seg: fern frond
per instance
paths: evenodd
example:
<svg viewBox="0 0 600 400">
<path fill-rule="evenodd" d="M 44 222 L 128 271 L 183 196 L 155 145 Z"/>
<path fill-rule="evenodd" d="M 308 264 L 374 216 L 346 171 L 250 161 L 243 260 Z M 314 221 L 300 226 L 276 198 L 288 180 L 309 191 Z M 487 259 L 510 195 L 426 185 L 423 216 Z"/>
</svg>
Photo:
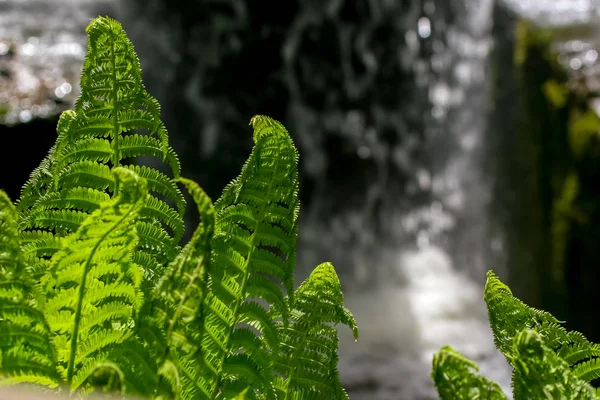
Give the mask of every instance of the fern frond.
<svg viewBox="0 0 600 400">
<path fill-rule="evenodd" d="M 58 361 L 62 376 L 75 390 L 89 377 L 85 374 L 95 370 L 97 363 L 104 361 L 105 353 L 117 344 L 122 343 L 130 336 L 134 313 L 141 308 L 143 298 L 140 289 L 142 278 L 141 268 L 132 262 L 131 255 L 137 244 L 137 238 L 135 226 L 139 213 L 146 201 L 147 190 L 145 181 L 130 171 L 119 167 L 113 171 L 120 190 L 118 196 L 104 203 L 81 223 L 76 232 L 63 239 L 61 249 L 52 256 L 50 268 L 41 280 L 46 292 L 46 302 L 43 308 L 50 327 L 54 333 L 53 344 L 59 350 Z"/>
<path fill-rule="evenodd" d="M 355 319 L 349 311 L 344 307 L 340 281 L 331 262 L 318 265 L 296 291 L 289 324 L 282 321 L 278 322 L 279 334 L 282 342 L 274 372 L 282 378 L 277 381 L 277 390 L 281 399 L 309 398 L 348 399 L 347 395 L 341 386 L 337 369 L 338 357 L 338 342 L 337 331 L 334 326 L 340 323 L 348 326 L 353 332 L 355 340 L 358 339 L 358 331 Z"/>
<path fill-rule="evenodd" d="M 515 393 L 519 393 L 520 398 L 533 399 L 539 398 L 576 400 L 597 399 L 594 389 L 586 382 L 575 375 L 567 363 L 558 356 L 551 349 L 544 345 L 544 338 L 534 330 L 524 329 L 515 336 L 513 354 L 514 377 L 513 382 Z"/>
<path fill-rule="evenodd" d="M 292 274 L 295 252 L 297 221 L 299 211 L 297 162 L 298 156 L 296 149 L 286 129 L 279 122 L 264 116 L 254 116 L 251 121 L 254 131 L 255 146 L 239 177 L 226 187 L 221 197 L 214 205 L 218 215 L 217 224 L 223 227 L 221 241 L 234 245 L 238 241 L 244 242 L 240 229 L 249 232 L 248 238 L 255 246 L 250 249 L 240 249 L 239 254 L 250 251 L 257 262 L 248 263 L 256 268 L 256 272 L 266 273 L 279 280 L 288 294 L 293 294 L 294 290 Z"/>
<path fill-rule="evenodd" d="M 101 387 L 126 394 L 151 398 L 154 394 L 154 390 L 158 382 L 158 366 L 152 350 L 146 346 L 137 338 L 133 336 L 129 339 L 116 345 L 112 346 L 111 350 L 93 363 L 93 368 L 88 371 L 83 370 L 78 371 L 71 386 L 78 386 L 86 380 L 90 387 Z"/>
<path fill-rule="evenodd" d="M 274 301 L 287 317 L 289 305 L 284 300 L 284 290 L 289 297 L 293 297 L 293 265 L 297 233 L 298 199 L 297 152 L 289 135 L 280 123 L 264 116 L 256 116 L 251 121 L 254 131 L 255 147 L 237 179 L 228 185 L 220 199 L 215 203 L 216 217 L 214 237 L 211 244 L 212 250 L 211 265 L 215 266 L 209 273 L 209 292 L 204 301 L 204 330 L 201 346 L 203 353 L 201 387 L 211 389 L 201 398 L 212 398 L 219 392 L 234 393 L 251 386 L 254 391 L 246 396 L 252 398 L 259 393 L 272 395 L 272 367 L 268 357 L 255 356 L 252 363 L 244 355 L 257 354 L 254 341 L 248 339 L 248 327 L 264 346 L 262 352 L 277 352 L 278 341 L 276 325 L 267 308 L 255 300 Z M 261 285 L 268 279 L 273 284 Z"/>
<path fill-rule="evenodd" d="M 18 204 L 22 217 L 22 231 L 41 230 L 63 237 L 76 231 L 86 217 L 101 205 L 105 196 L 116 196 L 118 190 L 112 170 L 117 167 L 129 168 L 148 181 L 148 187 L 155 198 L 141 211 L 138 228 L 142 236 L 143 251 L 155 258 L 143 266 L 153 286 L 161 271 L 150 270 L 157 265 L 165 265 L 173 259 L 183 232 L 184 198 L 169 176 L 149 168 L 130 165 L 137 157 L 157 157 L 166 162 L 173 176 L 178 177 L 181 171 L 178 157 L 169 145 L 166 130 L 160 118 L 160 109 L 157 102 L 144 90 L 139 62 L 132 45 L 118 22 L 109 18 L 100 17 L 93 20 L 88 27 L 88 46 L 81 79 L 82 90 L 73 110 L 62 114 L 57 128 L 58 136 L 56 143 L 38 169 L 33 172 L 29 181 L 24 187 Z M 43 271 L 50 247 L 43 252 L 32 249 L 32 244 L 28 251 L 36 254 L 36 270 Z M 160 241 L 171 251 L 164 252 L 164 246 L 155 246 Z"/>
<path fill-rule="evenodd" d="M 182 178 L 177 179 L 186 186 L 197 206 L 200 219 L 200 223 L 188 243 L 170 265 L 152 293 L 153 301 L 149 308 L 149 313 L 156 316 L 156 321 L 165 333 L 165 339 L 164 352 L 158 356 L 162 379 L 170 383 L 172 392 L 178 394 L 182 389 L 190 386 L 198 369 L 190 369 L 195 363 L 195 359 L 200 351 L 200 342 L 203 330 L 203 324 L 202 305 L 207 292 L 206 286 L 210 255 L 210 244 L 214 231 L 215 215 L 211 200 L 195 182 Z M 187 373 L 184 377 L 170 368 L 166 369 L 166 375 L 162 375 L 166 365 L 181 365 L 188 366 Z M 177 355 L 175 359 L 169 357 L 169 353 Z M 196 392 L 192 386 L 191 391 Z"/>
<path fill-rule="evenodd" d="M 479 369 L 476 363 L 470 360 L 450 347 L 446 346 L 433 356 L 433 366 L 431 376 L 435 384 L 438 393 L 442 400 L 466 399 L 476 399 L 503 400 L 508 399 L 499 386 L 499 385 L 479 374 Z"/>
<path fill-rule="evenodd" d="M 206 277 L 208 270 L 208 263 L 210 255 L 210 244 L 214 230 L 214 210 L 211 200 L 195 182 L 182 178 L 177 179 L 186 185 L 197 205 L 200 218 L 200 223 L 189 242 L 170 265 L 168 269 L 159 282 L 154 290 L 155 298 L 163 302 L 163 310 L 168 334 L 183 327 L 181 324 L 198 318 L 201 312 L 201 305 L 206 294 Z"/>
<path fill-rule="evenodd" d="M 496 346 L 503 354 L 508 355 L 512 354 L 513 345 L 513 340 L 517 333 L 527 327 L 534 328 L 535 321 L 552 323 L 556 324 L 559 321 L 549 313 L 544 311 L 529 307 L 520 300 L 512 295 L 510 288 L 498 279 L 498 278 L 492 271 L 488 271 L 486 284 L 484 292 L 484 299 L 487 305 L 490 324 L 494 335 L 494 339 Z"/>
<path fill-rule="evenodd" d="M 553 351 L 573 368 L 572 373 L 576 376 L 588 382 L 600 376 L 600 365 L 594 361 L 600 356 L 600 345 L 590 342 L 579 332 L 567 331 L 556 318 L 547 312 L 530 307 L 517 298 L 513 296 L 508 286 L 501 282 L 493 272 L 489 270 L 484 295 L 485 300 L 488 307 L 490 322 L 497 348 L 506 356 L 508 362 L 512 363 L 514 359 L 514 349 L 513 342 L 516 335 L 524 329 L 534 329 L 543 339 L 544 345 Z"/>
<path fill-rule="evenodd" d="M 25 260 L 21 252 L 18 233 L 18 212 L 4 191 L 0 191 L 0 385 L 14 384 L 24 382 L 56 387 L 60 380 L 56 368 L 56 353 L 49 339 L 50 330 L 44 316 L 39 310 L 40 294 L 29 277 Z"/>
</svg>

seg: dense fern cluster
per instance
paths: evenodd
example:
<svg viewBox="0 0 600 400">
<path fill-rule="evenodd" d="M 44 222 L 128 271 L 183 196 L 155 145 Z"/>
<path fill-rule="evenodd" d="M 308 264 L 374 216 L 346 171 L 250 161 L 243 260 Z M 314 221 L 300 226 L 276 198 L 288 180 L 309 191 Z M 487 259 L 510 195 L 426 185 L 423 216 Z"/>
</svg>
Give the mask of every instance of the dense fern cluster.
<svg viewBox="0 0 600 400">
<path fill-rule="evenodd" d="M 512 384 L 514 399 L 600 399 L 600 388 L 595 388 L 589 383 L 600 377 L 600 345 L 589 342 L 581 333 L 567 330 L 549 313 L 528 306 L 513 296 L 509 288 L 490 270 L 487 280 L 484 297 L 488 307 L 490 323 L 494 336 L 496 347 L 503 353 L 513 370 Z M 442 399 L 506 399 L 498 385 L 479 375 L 475 364 L 448 346 L 434 356 L 432 377 Z"/>
<path fill-rule="evenodd" d="M 181 172 L 177 156 L 168 143 L 167 132 L 160 119 L 158 102 L 145 91 L 141 81 L 141 69 L 132 45 L 118 24 L 108 19 L 96 19 L 88 27 L 89 42 L 81 79 L 81 93 L 73 109 L 62 114 L 57 128 L 58 136 L 56 143 L 25 185 L 17 205 L 20 212 L 21 228 L 26 234 L 21 238 L 28 247 L 24 250 L 36 258 L 35 272 L 40 275 L 46 270 L 49 258 L 58 248 L 58 238 L 73 233 L 89 214 L 116 193 L 116 182 L 111 170 L 121 166 L 134 172 L 146 180 L 152 196 L 145 204 L 136 223 L 139 241 L 134 258 L 154 280 L 163 273 L 162 268 L 177 255 L 177 245 L 183 233 L 184 198 L 174 181 L 158 170 L 134 164 L 136 157 L 158 157 L 166 162 L 167 167 L 176 179 Z"/>
<path fill-rule="evenodd" d="M 101 389 L 159 399 L 346 399 L 337 371 L 337 323 L 348 325 L 357 337 L 356 322 L 344 305 L 340 283 L 331 263 L 322 263 L 296 291 L 293 278 L 299 209 L 296 148 L 283 125 L 265 116 L 252 118 L 255 146 L 239 177 L 227 186 L 215 206 L 196 183 L 180 176 L 180 165 L 160 118 L 159 104 L 144 90 L 138 59 L 119 22 L 99 16 L 88 27 L 89 42 L 81 80 L 82 91 L 73 110 L 61 114 L 57 141 L 25 186 L 16 205 L 0 190 L 0 385 L 23 383 L 81 395 Z M 197 205 L 201 221 L 187 244 L 178 246 L 184 232 L 185 199 L 178 185 L 185 187 Z M 167 173 L 139 164 L 139 156 L 162 159 Z"/>
</svg>

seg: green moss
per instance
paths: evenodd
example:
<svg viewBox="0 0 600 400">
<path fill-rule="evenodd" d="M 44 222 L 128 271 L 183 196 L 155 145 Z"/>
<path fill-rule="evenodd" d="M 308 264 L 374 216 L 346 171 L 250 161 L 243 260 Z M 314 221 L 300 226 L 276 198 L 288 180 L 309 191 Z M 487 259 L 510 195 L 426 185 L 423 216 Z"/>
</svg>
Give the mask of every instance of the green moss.
<svg viewBox="0 0 600 400">
<path fill-rule="evenodd" d="M 539 235 L 539 241 L 532 240 L 533 246 L 529 249 L 534 255 L 534 266 L 537 276 L 538 304 L 562 318 L 568 315 L 575 328 L 583 330 L 594 339 L 600 338 L 600 329 L 580 324 L 588 323 L 584 314 L 571 315 L 572 312 L 579 313 L 577 305 L 592 296 L 585 278 L 595 266 L 589 262 L 597 252 L 596 245 L 590 246 L 590 240 L 582 240 L 585 236 L 596 237 L 594 224 L 590 223 L 599 207 L 591 205 L 600 203 L 600 194 L 591 188 L 595 166 L 600 160 L 600 153 L 592 150 L 600 138 L 600 116 L 589 106 L 588 89 L 578 90 L 585 81 L 572 85 L 574 77 L 558 63 L 558 54 L 553 49 L 553 42 L 559 37 L 567 36 L 568 32 L 537 28 L 527 21 L 522 21 L 517 26 L 515 34 L 516 42 L 514 50 L 515 62 L 519 76 L 520 89 L 519 96 L 523 101 L 524 116 L 517 145 L 528 149 L 519 156 L 526 157 L 531 176 L 524 178 L 529 195 L 521 198 L 529 201 L 522 204 L 532 216 L 530 222 L 539 228 L 528 228 L 527 234 Z"/>
<path fill-rule="evenodd" d="M 514 55 L 515 65 L 518 67 L 522 67 L 529 57 L 532 48 L 547 48 L 554 38 L 551 30 L 538 28 L 526 20 L 519 20 L 515 29 L 515 44 Z"/>
<path fill-rule="evenodd" d="M 514 146 L 521 171 L 526 171 L 526 176 L 518 178 L 521 184 L 517 189 L 523 220 L 518 222 L 524 227 L 521 233 L 524 245 L 518 257 L 528 257 L 529 263 L 522 266 L 535 276 L 535 286 L 526 290 L 533 290 L 529 301 L 537 306 L 544 307 L 562 317 L 566 315 L 566 297 L 564 273 L 564 265 L 554 261 L 553 250 L 556 244 L 557 236 L 553 234 L 554 202 L 563 190 L 563 182 L 570 172 L 571 156 L 568 151 L 567 133 L 569 124 L 570 96 L 567 85 L 568 77 L 564 70 L 557 61 L 557 54 L 551 50 L 552 36 L 550 30 L 538 29 L 526 21 L 522 21 L 516 26 L 514 55 L 518 76 L 519 89 L 518 96 L 521 102 L 522 121 Z M 558 247 L 566 247 L 566 241 Z"/>
<path fill-rule="evenodd" d="M 543 88 L 545 96 L 554 107 L 559 109 L 565 107 L 567 103 L 569 91 L 567 85 L 563 83 L 560 83 L 554 80 L 549 80 L 543 84 Z"/>
<path fill-rule="evenodd" d="M 581 111 L 577 109 L 572 110 L 569 122 L 569 127 L 568 138 L 570 150 L 576 160 L 581 160 L 585 155 L 595 137 L 599 136 L 600 128 L 600 118 L 594 110 L 588 108 L 587 110 Z"/>
</svg>

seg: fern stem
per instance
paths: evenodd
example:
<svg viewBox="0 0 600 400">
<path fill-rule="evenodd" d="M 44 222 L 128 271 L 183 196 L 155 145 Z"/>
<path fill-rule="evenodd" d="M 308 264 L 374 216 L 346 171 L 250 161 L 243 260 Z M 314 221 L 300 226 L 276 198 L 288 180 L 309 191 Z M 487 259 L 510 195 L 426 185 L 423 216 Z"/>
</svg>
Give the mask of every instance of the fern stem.
<svg viewBox="0 0 600 400">
<path fill-rule="evenodd" d="M 266 200 L 261 204 L 261 206 L 257 213 L 256 222 L 256 226 L 250 240 L 248 255 L 244 263 L 244 271 L 247 272 L 243 275 L 240 287 L 240 296 L 238 300 L 236 298 L 233 309 L 233 315 L 237 317 L 237 314 L 239 307 L 242 303 L 246 284 L 250 273 L 249 268 L 254 251 L 257 247 L 256 240 L 257 236 L 257 232 L 261 224 L 260 218 L 262 218 L 265 213 L 265 209 L 267 205 L 268 201 Z M 264 196 L 265 199 L 271 199 L 272 197 L 271 192 L 273 188 L 273 179 L 270 179 Z M 217 379 L 217 383 L 213 389 L 213 398 L 216 398 L 221 384 L 222 373 Z M 227 345 L 228 346 L 230 338 L 235 326 L 235 324 L 230 327 L 226 337 Z M 275 169 L 273 173 L 274 178 L 277 175 L 279 163 L 275 163 Z M 225 359 L 227 353 L 223 351 L 221 358 L 221 367 Z M 257 152 L 256 158 L 260 158 L 260 153 Z M 256 167 L 258 170 L 259 164 L 257 161 Z M 259 149 L 258 142 L 255 148 Z"/>
<path fill-rule="evenodd" d="M 293 360 L 297 357 L 302 350 L 303 350 L 304 344 L 309 335 L 310 330 L 306 329 L 303 333 L 301 341 L 297 345 L 292 357 L 290 357 L 290 371 L 289 375 L 286 380 L 284 387 L 285 391 L 285 396 L 282 400 L 287 400 L 289 393 L 289 386 L 292 380 L 294 373 L 297 369 L 292 367 L 294 364 Z M 312 321 L 316 318 L 312 317 L 307 324 L 307 326 L 312 326 Z"/>
<path fill-rule="evenodd" d="M 242 281 L 240 287 L 240 298 L 235 300 L 232 312 L 234 316 L 237 317 L 237 313 L 240 305 L 243 300 L 243 295 L 249 272 L 247 272 L 242 276 Z M 259 224 L 257 222 L 257 226 L 252 236 L 250 244 L 250 249 L 244 266 L 244 270 L 248 271 L 250 260 L 254 251 L 256 247 L 255 242 L 256 234 L 256 230 Z M 222 371 L 221 374 L 217 379 L 217 383 L 213 389 L 212 398 L 216 398 L 221 385 Z M 228 347 L 230 338 L 233 332 L 234 328 L 236 324 L 233 324 L 229 329 L 226 336 L 226 342 Z M 227 353 L 227 352 L 222 352 L 220 363 L 221 368 L 223 364 Z M 261 210 L 260 215 L 263 210 Z"/>
<path fill-rule="evenodd" d="M 87 276 L 89 272 L 93 258 L 100 245 L 129 215 L 136 207 L 131 207 L 119 220 L 115 222 L 111 228 L 96 242 L 87 259 L 84 267 L 80 285 L 79 286 L 78 291 L 77 308 L 75 314 L 74 326 L 71 341 L 69 359 L 67 371 L 67 382 L 71 385 L 75 363 L 79 329 L 81 318 L 83 302 L 83 298 L 85 294 L 86 282 Z"/>
<path fill-rule="evenodd" d="M 112 109 L 113 131 L 112 141 L 113 149 L 113 158 L 112 162 L 114 167 L 120 166 L 120 162 L 119 145 L 118 141 L 119 137 L 118 106 L 118 92 L 117 71 L 115 49 L 115 43 L 113 40 L 111 43 L 111 60 L 112 68 L 113 88 L 111 101 Z M 118 190 L 116 187 L 114 193 L 116 194 Z"/>
<path fill-rule="evenodd" d="M 173 316 L 169 322 L 169 324 L 166 335 L 165 334 L 167 344 L 163 353 L 157 364 L 160 368 L 165 363 L 170 352 L 170 339 L 173 332 L 175 326 L 179 319 L 182 312 L 183 306 L 188 299 L 188 292 L 186 291 L 180 300 L 179 305 L 176 310 Z M 155 393 L 158 393 L 161 383 L 164 378 L 163 375 L 160 375 L 156 383 L 155 388 Z M 194 276 L 190 281 L 189 286 L 191 287 L 194 283 L 196 276 Z"/>
</svg>

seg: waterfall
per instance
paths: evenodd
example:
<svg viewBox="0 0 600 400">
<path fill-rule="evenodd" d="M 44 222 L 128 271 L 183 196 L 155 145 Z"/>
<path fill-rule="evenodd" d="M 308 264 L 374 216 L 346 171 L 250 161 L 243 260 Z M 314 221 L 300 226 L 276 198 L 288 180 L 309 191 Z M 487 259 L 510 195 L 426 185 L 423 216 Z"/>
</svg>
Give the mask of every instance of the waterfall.
<svg viewBox="0 0 600 400">
<path fill-rule="evenodd" d="M 360 261 L 354 282 L 380 274 L 367 288 L 357 288 L 346 295 L 350 309 L 354 311 L 361 328 L 362 340 L 356 345 L 347 340 L 342 344 L 340 369 L 349 386 L 351 397 L 355 399 L 436 398 L 427 379 L 432 354 L 447 343 L 478 362 L 483 372 L 500 383 L 509 394 L 509 368 L 494 348 L 482 294 L 482 283 L 486 269 L 503 270 L 502 257 L 505 239 L 491 217 L 490 199 L 493 182 L 489 160 L 494 150 L 490 145 L 488 123 L 491 102 L 489 57 L 493 42 L 491 35 L 493 1 L 464 1 L 447 6 L 441 2 L 424 2 L 424 12 L 406 33 L 407 43 L 419 55 L 414 61 L 415 91 L 427 96 L 428 103 L 422 104 L 420 112 L 424 119 L 419 158 L 402 193 L 394 192 L 392 179 L 385 182 L 388 208 L 381 211 L 385 219 L 385 244 L 379 246 L 374 239 L 365 247 L 376 246 L 364 259 L 345 248 L 340 249 Z M 311 235 L 320 239 L 334 232 L 322 234 L 313 231 Z M 401 147 L 392 150 L 399 154 L 406 150 Z M 351 226 L 353 215 L 349 215 L 346 224 Z M 338 232 L 347 230 L 343 225 Z M 405 111 L 398 109 L 399 116 Z"/>
<path fill-rule="evenodd" d="M 247 119 L 254 113 L 265 113 L 281 120 L 290 130 L 300 151 L 302 209 L 298 255 L 298 281 L 307 276 L 311 268 L 323 261 L 331 260 L 339 271 L 349 308 L 356 314 L 362 335 L 356 344 L 347 332 L 341 330 L 340 373 L 352 399 L 437 399 L 429 376 L 432 354 L 447 343 L 480 363 L 482 371 L 508 389 L 510 372 L 503 358 L 494 347 L 482 293 L 485 273 L 489 268 L 503 273 L 504 238 L 489 213 L 493 181 L 488 123 L 491 104 L 490 61 L 493 0 L 357 1 L 332 0 L 316 4 L 297 2 L 268 11 L 274 20 L 245 2 L 227 1 L 217 6 L 204 3 L 191 10 L 181 4 L 171 7 L 159 1 L 121 3 L 118 14 L 140 54 L 149 91 L 158 97 L 177 150 L 185 149 L 182 157 L 197 160 L 199 167 L 188 171 L 215 195 L 236 173 L 248 151 Z"/>
<path fill-rule="evenodd" d="M 112 8 L 112 0 L 59 0 L 55 1 L 39 0 L 5 0 L 0 3 L 0 123 L 10 126 L 21 123 L 27 123 L 36 118 L 47 118 L 69 108 L 79 93 L 78 81 L 85 52 L 85 29 L 91 18 Z"/>
</svg>

